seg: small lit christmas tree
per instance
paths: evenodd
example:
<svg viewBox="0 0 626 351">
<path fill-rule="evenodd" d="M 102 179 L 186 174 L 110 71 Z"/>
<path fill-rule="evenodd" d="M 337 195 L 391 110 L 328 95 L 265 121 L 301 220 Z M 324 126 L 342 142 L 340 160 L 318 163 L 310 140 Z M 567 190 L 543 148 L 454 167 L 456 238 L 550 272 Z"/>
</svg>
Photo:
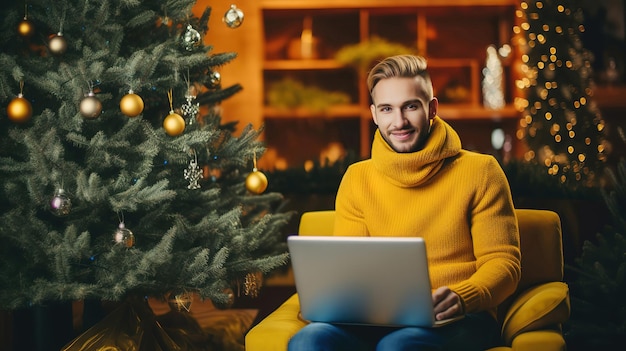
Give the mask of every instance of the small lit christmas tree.
<svg viewBox="0 0 626 351">
<path fill-rule="evenodd" d="M 264 151 L 258 131 L 247 125 L 235 138 L 233 125 L 221 125 L 218 104 L 240 90 L 242 86 L 221 87 L 218 68 L 235 58 L 235 53 L 214 54 L 203 42 L 211 9 L 206 9 L 200 18 L 192 15 L 193 0 L 159 1 L 138 0 L 62 1 L 31 0 L 3 7 L 0 40 L 0 100 L 5 108 L 0 115 L 0 168 L 1 172 L 0 235 L 0 307 L 10 309 L 61 300 L 98 299 L 120 301 L 132 296 L 170 297 L 175 301 L 193 293 L 227 306 L 239 289 L 254 294 L 261 275 L 287 263 L 287 253 L 280 231 L 291 215 L 277 211 L 282 195 L 264 192 L 268 179 L 253 167 Z M 234 6 L 223 10 L 225 24 L 235 28 L 241 24 L 243 13 Z"/>
<path fill-rule="evenodd" d="M 524 112 L 517 138 L 526 140 L 530 150 L 524 156 L 525 160 L 544 165 L 548 174 L 555 177 L 564 185 L 570 188 L 596 185 L 599 173 L 606 158 L 607 148 L 603 132 L 604 122 L 593 101 L 591 55 L 583 46 L 580 35 L 584 31 L 582 13 L 577 0 L 543 0 L 529 2 L 523 1 L 517 15 L 522 23 L 514 28 L 515 32 L 524 35 L 520 37 L 521 46 L 524 50 L 522 71 L 526 76 L 517 82 L 518 88 L 523 89 L 525 93 L 525 98 L 517 98 L 516 105 Z"/>
<path fill-rule="evenodd" d="M 500 60 L 497 50 L 494 45 L 487 48 L 487 57 L 485 65 L 483 69 L 482 94 L 483 92 L 483 105 L 488 108 L 497 109 L 504 107 L 505 103 L 503 81 L 503 72 L 502 63 Z"/>
</svg>

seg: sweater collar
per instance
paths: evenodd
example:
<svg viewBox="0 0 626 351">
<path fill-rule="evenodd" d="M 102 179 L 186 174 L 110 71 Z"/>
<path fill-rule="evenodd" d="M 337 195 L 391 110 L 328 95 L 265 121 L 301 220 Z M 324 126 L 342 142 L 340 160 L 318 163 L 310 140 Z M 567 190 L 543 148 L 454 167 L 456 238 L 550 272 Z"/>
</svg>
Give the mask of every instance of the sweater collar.
<svg viewBox="0 0 626 351">
<path fill-rule="evenodd" d="M 434 176 L 443 165 L 445 159 L 457 155 L 461 149 L 461 142 L 459 137 L 452 127 L 436 115 L 433 121 L 430 134 L 423 148 L 415 152 L 409 153 L 398 153 L 392 149 L 382 137 L 379 130 L 376 130 L 372 147 L 371 158 L 376 169 L 394 184 L 401 187 L 413 187 L 424 183 Z"/>
</svg>

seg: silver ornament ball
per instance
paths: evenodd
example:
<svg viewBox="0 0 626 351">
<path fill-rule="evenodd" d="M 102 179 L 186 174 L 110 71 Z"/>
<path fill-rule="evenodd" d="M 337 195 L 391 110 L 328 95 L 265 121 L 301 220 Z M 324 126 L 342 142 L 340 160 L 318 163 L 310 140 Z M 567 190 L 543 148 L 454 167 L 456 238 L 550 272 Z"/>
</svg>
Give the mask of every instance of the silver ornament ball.
<svg viewBox="0 0 626 351">
<path fill-rule="evenodd" d="M 50 202 L 50 210 L 54 215 L 59 216 L 65 216 L 70 214 L 72 205 L 70 198 L 66 195 L 64 189 L 60 188 L 56 190 L 54 195 Z"/>
<path fill-rule="evenodd" d="M 227 11 L 222 19 L 225 24 L 230 28 L 238 28 L 242 23 L 244 19 L 244 15 L 243 11 L 233 4 Z"/>
<path fill-rule="evenodd" d="M 188 25 L 184 34 L 183 33 L 182 41 L 183 47 L 188 51 L 192 51 L 192 50 L 200 45 L 201 37 L 200 33 L 190 25 Z"/>
<path fill-rule="evenodd" d="M 90 119 L 94 119 L 100 116 L 102 109 L 102 104 L 98 98 L 97 98 L 93 92 L 91 92 L 81 100 L 80 107 L 80 112 L 84 118 Z"/>
<path fill-rule="evenodd" d="M 215 71 L 211 71 L 210 73 L 209 71 L 209 79 L 210 87 L 213 88 L 218 88 L 221 84 L 221 75 L 219 72 Z"/>
<path fill-rule="evenodd" d="M 133 247 L 135 243 L 135 237 L 132 231 L 126 228 L 125 227 L 124 223 L 120 223 L 117 229 L 113 235 L 114 242 L 129 248 Z"/>
</svg>

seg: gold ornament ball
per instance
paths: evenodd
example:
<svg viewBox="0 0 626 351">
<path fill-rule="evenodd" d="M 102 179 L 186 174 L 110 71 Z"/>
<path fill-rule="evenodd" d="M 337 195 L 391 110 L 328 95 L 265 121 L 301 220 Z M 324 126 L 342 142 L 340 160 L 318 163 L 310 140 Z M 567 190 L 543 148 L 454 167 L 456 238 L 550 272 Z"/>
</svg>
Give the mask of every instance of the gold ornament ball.
<svg viewBox="0 0 626 351">
<path fill-rule="evenodd" d="M 92 93 L 90 93 L 82 99 L 80 105 L 80 112 L 82 116 L 88 119 L 94 119 L 100 116 L 102 109 L 102 104 L 98 98 Z"/>
<path fill-rule="evenodd" d="M 139 95 L 130 92 L 123 97 L 120 102 L 120 108 L 123 114 L 129 117 L 135 117 L 142 113 L 144 108 L 144 103 L 142 99 Z"/>
<path fill-rule="evenodd" d="M 268 180 L 264 173 L 263 173 L 255 169 L 246 177 L 246 181 L 245 183 L 247 190 L 255 194 L 260 194 L 264 192 L 267 188 L 268 184 Z"/>
<path fill-rule="evenodd" d="M 67 49 L 68 45 L 66 40 L 62 33 L 58 33 L 50 38 L 49 43 L 49 47 L 50 51 L 54 54 L 59 55 L 64 54 Z"/>
<path fill-rule="evenodd" d="M 177 136 L 182 134 L 185 128 L 185 120 L 181 116 L 177 114 L 170 110 L 170 114 L 164 119 L 163 123 L 163 127 L 168 135 L 173 136 Z"/>
<path fill-rule="evenodd" d="M 29 20 L 25 17 L 18 25 L 18 32 L 21 36 L 25 37 L 29 37 L 33 35 L 35 30 L 34 24 Z"/>
<path fill-rule="evenodd" d="M 22 94 L 18 94 L 18 96 L 11 101 L 7 107 L 7 113 L 10 120 L 17 123 L 22 123 L 27 121 L 31 118 L 32 114 L 32 107 L 29 101 L 24 98 Z"/>
</svg>

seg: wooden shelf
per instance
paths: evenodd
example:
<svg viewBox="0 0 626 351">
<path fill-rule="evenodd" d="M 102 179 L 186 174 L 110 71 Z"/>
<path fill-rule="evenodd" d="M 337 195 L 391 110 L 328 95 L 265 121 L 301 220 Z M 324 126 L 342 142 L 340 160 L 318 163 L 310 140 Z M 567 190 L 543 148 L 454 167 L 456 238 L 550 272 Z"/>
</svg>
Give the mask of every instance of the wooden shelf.
<svg viewBox="0 0 626 351">
<path fill-rule="evenodd" d="M 264 62 L 263 69 L 268 70 L 296 70 L 319 69 L 342 69 L 348 67 L 343 64 L 333 59 L 287 59 L 285 60 L 268 60 Z M 469 67 L 473 68 L 481 66 L 477 59 L 451 59 L 429 58 L 428 61 L 428 66 L 432 68 L 459 67 Z M 619 87 L 614 88 L 619 90 Z"/>
<path fill-rule="evenodd" d="M 313 6 L 316 8 L 375 8 L 398 7 L 431 7 L 435 6 L 446 7 L 475 6 L 502 6 L 519 5 L 519 0 L 439 0 L 435 1 L 429 0 L 395 0 L 391 1 L 387 0 L 361 0 L 357 1 L 353 0 L 318 0 L 314 1 L 306 0 L 261 0 L 261 7 L 267 9 L 309 9 Z"/>
<path fill-rule="evenodd" d="M 322 111 L 314 111 L 301 107 L 290 109 L 286 108 L 264 107 L 264 114 L 266 118 L 359 118 L 362 114 L 363 111 L 359 105 L 340 105 L 336 106 L 332 106 L 326 110 Z M 369 110 L 366 111 L 369 115 Z"/>
<path fill-rule="evenodd" d="M 447 104 L 440 104 L 438 114 L 442 119 L 457 120 L 483 120 L 487 119 L 496 120 L 520 118 L 520 112 L 517 111 L 513 105 L 508 105 L 500 109 L 489 109 L 479 105 Z"/>
<path fill-rule="evenodd" d="M 593 101 L 601 108 L 622 109 L 626 109 L 626 86 L 622 85 L 621 86 L 597 86 L 594 88 Z"/>
<path fill-rule="evenodd" d="M 301 60 L 271 60 L 265 61 L 263 68 L 266 70 L 324 70 L 341 69 L 346 67 L 335 60 L 329 59 L 314 60 L 308 59 L 303 59 Z"/>
</svg>

